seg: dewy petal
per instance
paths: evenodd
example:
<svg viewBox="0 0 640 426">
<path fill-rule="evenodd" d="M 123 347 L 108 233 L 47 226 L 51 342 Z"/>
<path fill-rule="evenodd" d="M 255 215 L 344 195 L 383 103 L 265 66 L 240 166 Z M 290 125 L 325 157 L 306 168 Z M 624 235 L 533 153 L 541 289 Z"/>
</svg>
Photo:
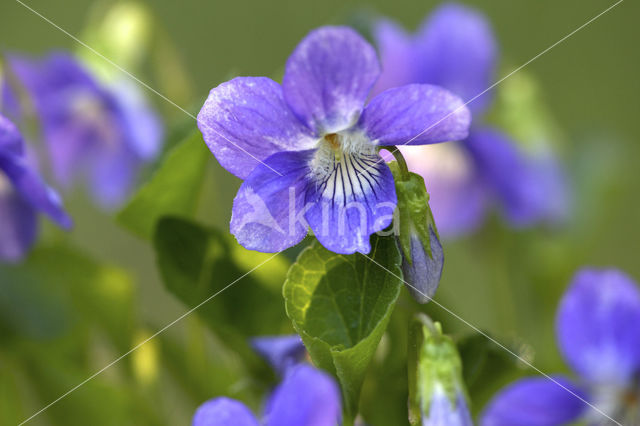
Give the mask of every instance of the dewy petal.
<svg viewBox="0 0 640 426">
<path fill-rule="evenodd" d="M 443 239 L 450 239 L 473 232 L 484 220 L 487 210 L 487 190 L 478 176 L 476 168 L 468 151 L 462 146 L 467 142 L 456 142 L 429 146 L 408 146 L 400 148 L 406 160 L 410 170 L 421 175 L 425 180 L 430 197 L 429 202 L 440 234 Z"/>
<path fill-rule="evenodd" d="M 559 307 L 556 323 L 559 345 L 565 357 L 574 370 L 590 383 L 626 385 L 640 369 L 640 292 L 635 281 L 620 271 L 612 269 L 607 270 L 583 269 L 576 274 Z"/>
<path fill-rule="evenodd" d="M 306 364 L 300 364 L 289 372 L 286 378 L 276 389 L 266 409 L 264 422 L 266 426 L 336 426 L 340 424 L 341 412 L 341 399 L 340 392 L 335 382 L 329 375 Z"/>
<path fill-rule="evenodd" d="M 416 55 L 422 60 L 418 71 L 420 78 L 416 82 L 432 84 L 444 87 L 459 95 L 466 103 L 487 89 L 492 83 L 497 60 L 497 44 L 488 21 L 485 16 L 473 9 L 457 4 L 447 4 L 437 9 L 423 25 L 417 36 L 417 47 Z M 490 91 L 469 104 L 470 109 L 476 114 L 486 108 L 491 99 Z"/>
<path fill-rule="evenodd" d="M 370 249 L 370 235 L 384 229 L 390 224 L 397 201 L 393 177 L 389 168 L 378 154 L 365 155 L 354 153 L 343 153 L 340 159 L 333 157 L 331 161 L 325 162 L 328 168 L 322 177 L 316 177 L 307 192 L 306 203 L 308 207 L 306 218 L 315 236 L 322 245 L 333 252 L 344 254 L 351 254 L 355 252 L 368 253 Z"/>
<path fill-rule="evenodd" d="M 458 391 L 455 403 L 455 408 L 452 404 L 449 398 L 442 389 L 436 389 L 432 397 L 428 415 L 422 420 L 422 426 L 473 426 L 473 422 L 464 396 Z"/>
<path fill-rule="evenodd" d="M 415 67 L 416 58 L 414 54 L 414 45 L 411 37 L 403 28 L 393 21 L 383 19 L 376 23 L 374 29 L 374 38 L 379 51 L 382 65 L 382 72 L 372 91 L 372 95 L 376 95 L 384 90 L 416 82 Z"/>
<path fill-rule="evenodd" d="M 7 154 L 0 154 L 0 172 L 4 172 L 6 176 L 11 182 L 16 192 L 35 209 L 44 213 L 48 216 L 60 226 L 64 228 L 69 229 L 72 225 L 71 219 L 63 209 L 62 202 L 57 193 L 46 185 L 39 175 L 28 166 L 24 158 Z"/>
<path fill-rule="evenodd" d="M 578 395 L 584 399 L 584 394 L 568 380 L 558 377 L 553 377 L 558 383 L 542 377 L 522 379 L 506 387 L 497 394 L 488 405 L 481 417 L 480 426 L 560 426 L 576 421 L 585 412 L 589 406 L 574 395 Z M 568 389 L 575 394 L 570 393 Z"/>
<path fill-rule="evenodd" d="M 279 84 L 266 77 L 238 77 L 212 89 L 198 116 L 198 126 L 209 148 L 223 167 L 235 175 L 243 179 L 247 177 L 258 164 L 274 153 L 282 151 L 297 151 L 311 148 L 314 142 L 311 131 L 301 123 L 290 110 L 283 98 L 282 89 Z"/>
<path fill-rule="evenodd" d="M 304 200 L 308 181 L 307 176 L 309 172 L 308 164 L 314 152 L 313 150 L 293 152 L 283 152 L 274 154 L 258 165 L 242 184 L 234 200 L 230 229 L 240 244 L 247 249 L 265 252 L 279 252 L 298 243 L 305 237 L 308 228 L 304 219 Z"/>
<path fill-rule="evenodd" d="M 460 98 L 446 90 L 436 86 L 417 84 L 413 84 L 387 90 L 372 99 L 365 109 L 357 125 L 378 145 L 418 145 L 460 140 L 466 138 L 471 120 L 471 114 Z"/>
<path fill-rule="evenodd" d="M 259 426 L 259 423 L 251 412 L 245 405 L 238 401 L 224 397 L 220 397 L 207 401 L 199 407 L 194 415 L 192 422 L 192 426 Z"/>
<path fill-rule="evenodd" d="M 0 261 L 13 262 L 22 259 L 32 245 L 37 234 L 37 223 L 34 208 L 19 194 L 7 185 L 11 185 L 0 170 Z"/>
<path fill-rule="evenodd" d="M 319 134 L 332 133 L 348 128 L 357 121 L 369 93 L 380 73 L 380 66 L 374 49 L 369 43 L 353 30 L 347 27 L 322 27 L 311 32 L 301 41 L 287 61 L 283 82 L 284 95 L 287 102 L 296 115 Z"/>
<path fill-rule="evenodd" d="M 306 350 L 301 338 L 296 334 L 292 335 L 280 336 L 263 336 L 252 338 L 251 343 L 252 348 L 269 363 L 276 372 L 283 376 L 287 370 L 297 364 L 305 358 Z"/>
<path fill-rule="evenodd" d="M 504 216 L 513 226 L 527 226 L 544 217 L 545 213 L 544 205 L 547 201 L 543 185 L 536 179 L 537 175 L 528 160 L 518 148 L 517 144 L 502 132 L 489 128 L 474 128 L 465 142 L 465 146 L 472 155 L 477 171 L 479 179 L 484 181 L 502 207 Z"/>
</svg>

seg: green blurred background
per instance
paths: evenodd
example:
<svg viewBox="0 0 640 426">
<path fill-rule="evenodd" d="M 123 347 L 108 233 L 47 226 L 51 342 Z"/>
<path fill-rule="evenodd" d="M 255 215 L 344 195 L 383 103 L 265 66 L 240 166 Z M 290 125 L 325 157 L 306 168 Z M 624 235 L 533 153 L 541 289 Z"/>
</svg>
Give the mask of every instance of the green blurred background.
<svg viewBox="0 0 640 426">
<path fill-rule="evenodd" d="M 446 264 L 437 300 L 465 320 L 489 332 L 532 360 L 542 370 L 551 372 L 565 369 L 554 345 L 553 318 L 557 302 L 572 274 L 582 265 L 617 266 L 640 280 L 640 240 L 639 157 L 640 35 L 640 3 L 627 0 L 526 67 L 525 74 L 536 80 L 548 114 L 560 130 L 556 148 L 567 166 L 575 194 L 574 208 L 566 228 L 558 230 L 536 229 L 524 231 L 509 231 L 494 218 L 477 235 L 445 244 Z M 439 1 L 319 1 L 157 1 L 145 2 L 154 17 L 156 44 L 171 43 L 162 70 L 154 69 L 153 59 L 136 75 L 195 114 L 209 90 L 234 75 L 267 75 L 277 77 L 290 51 L 311 28 L 331 23 L 362 22 L 362 18 L 382 14 L 392 17 L 412 30 Z M 161 328 L 187 309 L 163 288 L 150 245 L 119 228 L 108 214 L 97 211 L 79 194 L 67 202 L 77 225 L 70 237 L 73 244 L 88 256 L 130 272 L 136 340 Z M 501 75 L 506 75 L 614 3 L 607 1 L 579 0 L 496 1 L 465 1 L 484 12 L 492 22 L 502 49 Z M 0 8 L 0 47 L 6 51 L 44 52 L 53 48 L 79 49 L 72 39 L 17 2 L 4 0 Z M 190 394 L 188 384 L 181 388 L 172 380 L 161 380 L 155 391 L 142 390 L 144 402 L 139 405 L 140 412 L 158 410 L 159 416 L 140 414 L 140 421 L 124 416 L 132 424 L 186 424 L 195 406 L 208 391 L 206 383 Z M 240 182 L 219 167 L 212 156 L 197 218 L 223 231 L 227 231 L 231 201 Z M 98 15 L 110 2 L 28 0 L 24 3 L 72 34 L 81 37 L 90 18 Z M 235 356 L 224 352 L 194 317 L 183 321 L 166 333 L 177 341 L 175 356 L 204 338 L 213 348 L 196 361 L 214 377 Z M 110 409 L 78 411 L 78 405 L 96 404 L 83 387 L 71 397 L 58 403 L 59 416 L 41 415 L 32 424 L 49 424 L 64 418 L 64 424 L 125 424 L 122 418 L 110 420 Z M 110 349 L 100 353 L 100 343 L 86 369 L 71 375 L 59 370 L 65 383 L 46 396 L 30 395 L 16 412 L 18 420 L 36 411 L 59 389 L 68 389 L 125 351 Z M 149 96 L 171 124 L 195 129 L 195 123 L 181 111 L 150 92 Z M 461 336 L 472 331 L 460 321 L 433 305 L 426 309 L 444 323 L 444 330 Z M 4 383 L 0 389 L 0 410 L 14 405 L 12 388 Z M 123 367 L 118 373 L 107 371 L 99 381 L 120 380 L 109 375 L 137 375 Z M 39 352 L 48 347 L 35 339 L 24 339 Z M 413 310 L 416 306 L 404 298 L 396 310 Z M 493 389 L 478 393 L 477 411 Z M 158 343 L 154 357 L 167 357 L 167 350 Z M 103 404 L 119 404 L 123 396 L 117 393 Z M 365 391 L 365 399 L 377 388 L 372 378 Z M 24 315 L 36 318 L 40 315 L 36 305 Z M 372 415 L 371 424 L 393 424 Z M 0 356 L 0 368 L 11 368 L 10 361 Z M 92 328 L 82 338 L 95 339 Z M 18 385 L 21 394 L 33 392 Z M 121 349 L 126 349 L 132 342 L 122 342 Z M 402 311 L 396 322 L 402 327 Z"/>
</svg>

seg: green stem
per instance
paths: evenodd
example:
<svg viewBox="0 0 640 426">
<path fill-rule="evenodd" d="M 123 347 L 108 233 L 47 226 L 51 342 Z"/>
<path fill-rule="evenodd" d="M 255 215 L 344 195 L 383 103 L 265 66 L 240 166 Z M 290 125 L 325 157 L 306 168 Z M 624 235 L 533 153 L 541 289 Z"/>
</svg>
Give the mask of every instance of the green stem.
<svg viewBox="0 0 640 426">
<path fill-rule="evenodd" d="M 434 323 L 430 317 L 423 313 L 419 312 L 414 316 L 414 320 L 419 323 L 427 327 L 430 332 L 433 336 L 437 336 L 443 334 L 439 324 Z"/>
<path fill-rule="evenodd" d="M 394 157 L 398 164 L 401 175 L 402 180 L 407 181 L 410 179 L 410 176 L 407 164 L 405 158 L 397 147 L 392 146 L 390 147 L 381 147 L 381 149 L 385 149 L 389 151 Z"/>
<path fill-rule="evenodd" d="M 343 412 L 343 417 L 342 426 L 353 426 L 355 425 L 355 421 L 353 418 L 345 416 Z"/>
<path fill-rule="evenodd" d="M 494 292 L 498 307 L 497 311 L 498 325 L 503 334 L 512 336 L 516 332 L 518 319 L 514 289 L 515 282 L 509 279 L 509 263 L 504 261 L 509 258 L 508 238 L 503 229 L 494 230 L 491 234 L 492 241 L 490 245 L 490 261 L 493 266 L 495 273 L 492 278 Z"/>
</svg>

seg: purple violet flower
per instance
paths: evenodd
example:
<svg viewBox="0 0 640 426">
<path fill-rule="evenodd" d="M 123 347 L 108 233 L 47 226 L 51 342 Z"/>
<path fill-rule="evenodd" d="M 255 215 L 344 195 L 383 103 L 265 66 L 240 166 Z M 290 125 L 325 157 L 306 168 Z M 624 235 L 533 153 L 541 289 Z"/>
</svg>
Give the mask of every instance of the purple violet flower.
<svg viewBox="0 0 640 426">
<path fill-rule="evenodd" d="M 112 209 L 123 203 L 134 187 L 139 168 L 145 163 L 153 159 L 160 149 L 163 135 L 161 124 L 156 114 L 152 111 L 137 87 L 127 80 L 120 81 L 108 87 L 100 83 L 72 56 L 64 52 L 54 52 L 41 59 L 31 59 L 14 55 L 8 58 L 9 70 L 22 85 L 34 106 L 49 153 L 55 179 L 66 189 L 77 179 L 86 181 L 93 199 L 103 208 Z"/>
<path fill-rule="evenodd" d="M 276 388 L 266 404 L 263 421 L 259 422 L 245 405 L 238 401 L 223 397 L 216 398 L 206 402 L 199 407 L 193 418 L 192 426 L 336 426 L 340 424 L 341 412 L 340 392 L 335 382 L 329 375 L 306 364 L 301 364 L 289 370 L 282 383 Z"/>
<path fill-rule="evenodd" d="M 304 358 L 306 354 L 306 349 L 299 335 L 294 334 L 290 335 L 264 336 L 251 338 L 250 342 L 251 346 L 255 352 L 271 365 L 274 370 L 283 377 L 289 369 L 299 364 Z"/>
<path fill-rule="evenodd" d="M 4 116 L 0 115 L 0 261 L 7 261 L 12 262 L 20 260 L 33 244 L 37 235 L 38 224 L 36 214 L 41 211 L 63 228 L 71 228 L 71 220 L 63 209 L 61 201 L 57 194 L 45 184 L 28 160 L 25 150 L 23 139 L 16 126 Z"/>
<path fill-rule="evenodd" d="M 424 177 L 430 196 L 430 202 L 439 231 L 444 236 L 452 237 L 471 232 L 481 224 L 491 203 L 499 204 L 506 219 L 514 226 L 525 226 L 541 221 L 556 221 L 564 214 L 557 207 L 564 204 L 555 199 L 564 197 L 562 178 L 554 158 L 528 158 L 507 135 L 497 129 L 475 125 L 470 130 L 469 137 L 461 142 L 433 147 L 400 147 L 410 169 Z M 374 89 L 374 93 L 409 83 L 434 84 L 448 89 L 465 100 L 476 118 L 482 116 L 492 102 L 491 91 L 478 96 L 491 86 L 498 57 L 498 47 L 488 20 L 479 12 L 458 4 L 445 4 L 434 11 L 413 37 L 394 23 L 386 20 L 378 23 L 374 31 L 381 56 L 384 71 Z"/>
<path fill-rule="evenodd" d="M 370 252 L 369 236 L 390 224 L 397 201 L 392 174 L 378 153 L 378 147 L 407 143 L 417 145 L 464 139 L 467 135 L 471 115 L 458 97 L 436 86 L 416 84 L 395 88 L 381 93 L 364 106 L 371 89 L 380 75 L 380 66 L 373 47 L 352 29 L 344 27 L 324 27 L 313 31 L 302 40 L 287 61 L 282 86 L 267 77 L 238 77 L 213 89 L 198 116 L 199 127 L 209 148 L 223 167 L 244 181 L 235 199 L 230 227 L 240 244 L 246 248 L 266 252 L 278 252 L 296 244 L 304 238 L 310 227 L 319 242 L 335 253 Z"/>
<path fill-rule="evenodd" d="M 627 425 L 640 424 L 640 326 L 640 290 L 632 279 L 618 270 L 605 270 L 583 269 L 576 274 L 570 287 L 560 303 L 556 320 L 556 329 L 559 347 L 569 365 L 580 378 L 574 383 L 563 377 L 553 378 L 567 389 L 543 377 L 522 379 L 508 386 L 496 395 L 485 410 L 482 419 L 482 426 L 554 426 L 585 420 L 590 424 L 611 424 L 609 419 L 574 395 L 579 396 L 619 423 Z"/>
</svg>

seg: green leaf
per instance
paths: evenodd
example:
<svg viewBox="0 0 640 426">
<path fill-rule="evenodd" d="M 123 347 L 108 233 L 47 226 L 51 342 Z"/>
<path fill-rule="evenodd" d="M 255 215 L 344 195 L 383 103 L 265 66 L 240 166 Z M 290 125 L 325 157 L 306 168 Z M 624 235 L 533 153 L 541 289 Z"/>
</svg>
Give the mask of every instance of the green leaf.
<svg viewBox="0 0 640 426">
<path fill-rule="evenodd" d="M 184 338 L 177 340 L 164 335 L 158 336 L 162 349 L 162 358 L 164 365 L 176 382 L 197 405 L 215 395 L 221 395 L 240 400 L 259 411 L 264 395 L 269 392 L 273 385 L 275 380 L 261 383 L 255 380 L 247 366 L 235 351 L 231 350 L 223 341 L 210 333 L 208 328 L 199 317 L 195 315 L 187 318 L 187 331 Z"/>
<path fill-rule="evenodd" d="M 370 367 L 376 373 L 367 375 L 364 382 L 360 400 L 359 413 L 367 424 L 394 425 L 407 425 L 408 378 L 407 367 L 408 334 L 407 329 L 416 305 L 408 299 L 409 295 L 405 292 L 401 292 L 398 302 L 398 308 L 394 310 L 384 335 L 375 354 Z"/>
<path fill-rule="evenodd" d="M 20 375 L 18 368 L 19 363 L 11 359 L 7 356 L 0 356 L 0 424 L 5 425 L 11 424 L 13 425 L 18 424 L 27 416 L 19 383 Z"/>
<path fill-rule="evenodd" d="M 159 423 L 143 417 L 154 414 L 145 408 L 139 398 L 125 382 L 114 380 L 107 375 L 101 375 L 89 381 L 78 392 L 72 392 L 65 396 L 64 403 L 53 405 L 34 419 L 34 423 L 39 420 L 47 424 L 78 426 L 89 424 L 100 426 L 107 426 L 144 424 L 155 425 Z M 30 396 L 35 397 L 39 402 L 26 414 L 30 416 L 86 379 L 97 368 L 85 362 L 82 355 L 62 350 L 53 342 L 40 345 L 32 345 L 28 343 L 21 348 L 19 364 L 24 377 L 28 378 L 30 387 Z M 118 366 L 110 373 L 115 374 Z M 43 351 L 47 355 L 42 357 Z M 23 417 L 20 421 L 27 420 Z"/>
<path fill-rule="evenodd" d="M 343 392 L 345 425 L 351 423 L 357 413 L 360 392 L 367 368 L 386 328 L 401 289 L 400 253 L 393 238 L 373 236 L 372 241 L 372 250 L 368 257 L 361 254 L 345 256 L 328 251 L 317 242 L 303 251 L 289 271 L 283 291 L 286 302 L 287 313 L 304 342 L 315 364 L 338 377 Z M 380 265 L 392 272 L 386 272 Z"/>
<path fill-rule="evenodd" d="M 157 223 L 161 217 L 170 215 L 191 218 L 195 213 L 208 159 L 210 154 L 199 131 L 195 131 L 192 135 L 171 149 L 166 155 L 163 162 L 151 178 L 138 192 L 117 216 L 118 222 L 134 234 L 146 239 L 150 239 Z"/>
<path fill-rule="evenodd" d="M 166 288 L 188 306 L 193 308 L 214 295 L 211 300 L 199 307 L 197 312 L 215 333 L 224 335 L 226 342 L 246 347 L 246 338 L 257 335 L 291 332 L 291 327 L 286 318 L 280 294 L 281 284 L 284 279 L 289 264 L 284 257 L 244 250 L 228 234 L 204 227 L 184 219 L 168 217 L 159 222 L 154 239 L 158 266 Z"/>
</svg>

